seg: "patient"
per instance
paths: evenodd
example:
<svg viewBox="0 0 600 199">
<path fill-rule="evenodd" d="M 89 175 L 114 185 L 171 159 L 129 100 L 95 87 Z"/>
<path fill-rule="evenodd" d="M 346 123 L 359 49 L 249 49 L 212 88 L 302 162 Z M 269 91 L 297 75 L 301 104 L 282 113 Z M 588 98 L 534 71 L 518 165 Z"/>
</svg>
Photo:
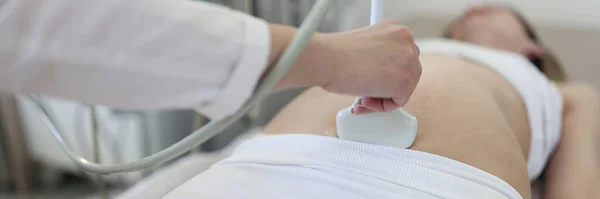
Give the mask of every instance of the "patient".
<svg viewBox="0 0 600 199">
<path fill-rule="evenodd" d="M 353 104 L 354 97 L 329 93 L 320 88 L 310 89 L 290 103 L 264 130 L 265 135 L 242 144 L 230 157 L 190 180 L 169 194 L 166 198 L 437 198 L 531 198 L 530 183 L 544 172 L 546 185 L 545 198 L 600 198 L 597 187 L 600 182 L 600 159 L 599 96 L 592 88 L 567 82 L 561 66 L 542 45 L 531 27 L 515 12 L 500 6 L 471 7 L 465 14 L 448 28 L 447 39 L 428 40 L 419 42 L 423 72 L 420 83 L 405 109 L 419 118 L 419 130 L 415 144 L 408 150 L 347 141 L 336 138 L 336 112 Z M 357 107 L 355 113 L 365 112 L 364 107 Z"/>
</svg>

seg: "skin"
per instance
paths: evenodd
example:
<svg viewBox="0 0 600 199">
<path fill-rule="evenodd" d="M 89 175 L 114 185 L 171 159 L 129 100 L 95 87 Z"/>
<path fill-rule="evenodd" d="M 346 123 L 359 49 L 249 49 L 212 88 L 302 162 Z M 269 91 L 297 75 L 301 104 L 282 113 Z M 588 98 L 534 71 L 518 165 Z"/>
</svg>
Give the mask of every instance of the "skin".
<svg viewBox="0 0 600 199">
<path fill-rule="evenodd" d="M 531 198 L 530 183 L 527 173 L 527 161 L 530 141 L 529 122 L 522 98 L 506 80 L 495 72 L 471 62 L 454 57 L 422 55 L 420 59 L 422 66 L 422 74 L 419 83 L 405 108 L 419 119 L 418 135 L 412 149 L 440 155 L 471 165 L 498 177 L 512 186 L 525 198 Z M 562 139 L 556 152 L 549 163 L 547 173 L 548 198 L 597 198 L 597 193 L 592 186 L 599 184 L 598 137 L 598 95 L 594 90 L 584 86 L 574 86 L 566 84 L 560 86 L 565 105 Z M 470 8 L 452 27 L 452 35 L 454 39 L 522 54 L 526 56 L 538 55 L 543 52 L 538 44 L 528 39 L 521 22 L 509 11 L 501 7 L 483 6 Z M 298 97 L 279 113 L 265 128 L 265 134 L 275 135 L 297 133 L 336 137 L 335 117 L 338 111 L 353 104 L 354 97 L 327 92 L 321 88 L 315 87 L 307 91 Z M 366 99 L 361 106 L 354 108 L 355 112 L 361 112 L 365 107 L 364 103 L 374 103 Z"/>
<path fill-rule="evenodd" d="M 563 84 L 559 88 L 563 94 L 564 103 L 563 126 L 562 136 L 557 150 L 553 156 L 549 161 L 546 170 L 546 198 L 550 199 L 573 198 L 600 198 L 600 192 L 597 187 L 600 182 L 600 123 L 600 94 L 595 90 L 587 85 L 575 84 Z"/>
<path fill-rule="evenodd" d="M 338 33 L 317 33 L 313 35 L 293 66 L 276 86 L 275 90 L 280 90 L 288 88 L 318 86 L 330 92 L 359 96 L 369 96 L 364 98 L 379 103 L 377 104 L 364 106 L 372 111 L 391 111 L 405 104 L 413 92 L 419 80 L 421 73 L 421 65 L 418 58 L 419 50 L 415 43 L 410 29 L 390 20 L 384 22 L 356 30 Z M 265 73 L 270 71 L 296 33 L 296 29 L 280 25 L 270 25 L 271 39 L 271 54 L 269 58 L 269 68 Z M 378 104 L 386 104 L 385 108 L 380 108 Z"/>
<path fill-rule="evenodd" d="M 418 134 L 417 138 L 411 149 L 432 153 L 453 159 L 474 166 L 503 179 L 513 186 L 523 195 L 529 195 L 529 181 L 527 177 L 526 159 L 523 147 L 528 141 L 527 123 L 522 121 L 527 121 L 524 106 L 518 95 L 506 81 L 491 71 L 464 61 L 440 56 L 424 56 L 420 59 L 424 67 L 421 80 L 410 101 L 406 104 L 405 109 L 414 115 L 419 119 Z M 338 111 L 352 104 L 354 97 L 329 93 L 319 88 L 312 88 L 297 98 L 279 113 L 265 129 L 265 133 L 275 135 L 281 134 L 302 133 L 336 137 L 337 133 L 336 128 L 335 117 Z M 504 116 L 515 112 L 520 113 L 510 121 Z M 503 105 L 499 105 L 498 101 L 504 101 Z M 469 121 L 467 126 L 464 121 Z M 486 82 L 485 86 L 480 83 Z M 523 133 L 513 133 L 517 131 Z"/>
</svg>

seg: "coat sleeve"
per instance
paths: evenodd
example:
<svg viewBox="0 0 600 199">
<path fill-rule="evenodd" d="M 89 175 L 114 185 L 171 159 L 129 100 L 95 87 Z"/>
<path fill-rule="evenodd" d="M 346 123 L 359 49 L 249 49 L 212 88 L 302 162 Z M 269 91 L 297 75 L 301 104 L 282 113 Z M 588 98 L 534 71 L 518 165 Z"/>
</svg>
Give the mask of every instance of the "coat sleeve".
<svg viewBox="0 0 600 199">
<path fill-rule="evenodd" d="M 237 111 L 251 95 L 267 65 L 270 48 L 270 37 L 267 23 L 240 12 L 210 3 L 184 0 L 53 0 L 49 1 L 29 0 L 5 0 L 0 6 L 0 92 L 33 93 L 77 100 L 85 103 L 100 104 L 117 108 L 134 109 L 153 109 L 192 108 L 213 119 L 220 119 Z"/>
</svg>

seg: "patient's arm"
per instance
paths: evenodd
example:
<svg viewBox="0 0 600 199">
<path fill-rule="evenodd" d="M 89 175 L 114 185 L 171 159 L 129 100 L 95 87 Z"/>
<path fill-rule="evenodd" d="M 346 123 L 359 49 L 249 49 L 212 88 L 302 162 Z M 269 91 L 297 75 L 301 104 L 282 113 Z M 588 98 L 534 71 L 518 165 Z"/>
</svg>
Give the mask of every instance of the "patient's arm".
<svg viewBox="0 0 600 199">
<path fill-rule="evenodd" d="M 598 187 L 600 183 L 600 127 L 599 123 L 600 119 L 600 95 L 593 89 L 585 86 L 569 84 L 560 87 L 564 100 L 563 129 L 561 140 L 557 149 L 554 155 L 550 161 L 546 173 L 546 198 L 552 199 L 567 198 L 576 198 L 580 199 L 595 198 L 600 198 Z"/>
</svg>

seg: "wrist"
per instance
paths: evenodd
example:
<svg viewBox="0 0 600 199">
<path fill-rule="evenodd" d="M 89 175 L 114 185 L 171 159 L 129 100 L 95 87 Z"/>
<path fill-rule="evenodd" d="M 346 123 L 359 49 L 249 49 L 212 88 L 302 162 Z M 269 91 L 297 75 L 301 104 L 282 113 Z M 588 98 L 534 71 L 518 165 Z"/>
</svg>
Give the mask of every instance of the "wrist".
<svg viewBox="0 0 600 199">
<path fill-rule="evenodd" d="M 327 84 L 337 72 L 337 65 L 335 60 L 340 57 L 335 55 L 332 46 L 327 42 L 329 38 L 329 34 L 321 33 L 315 33 L 311 38 L 301 54 L 296 61 L 295 65 L 292 69 L 294 73 L 290 75 L 296 76 L 298 84 L 299 82 L 303 87 L 322 86 Z"/>
<path fill-rule="evenodd" d="M 326 84 L 332 75 L 335 74 L 335 66 L 331 61 L 333 57 L 326 43 L 326 34 L 320 33 L 315 33 L 311 38 L 300 54 L 292 67 L 279 83 L 276 86 L 275 90 L 279 90 L 298 87 L 303 87 L 320 86 Z M 264 73 L 267 74 L 274 66 L 290 43 L 296 33 L 296 29 L 291 27 L 278 25 L 270 25 L 271 37 L 271 54 L 269 58 L 269 69 Z"/>
</svg>

